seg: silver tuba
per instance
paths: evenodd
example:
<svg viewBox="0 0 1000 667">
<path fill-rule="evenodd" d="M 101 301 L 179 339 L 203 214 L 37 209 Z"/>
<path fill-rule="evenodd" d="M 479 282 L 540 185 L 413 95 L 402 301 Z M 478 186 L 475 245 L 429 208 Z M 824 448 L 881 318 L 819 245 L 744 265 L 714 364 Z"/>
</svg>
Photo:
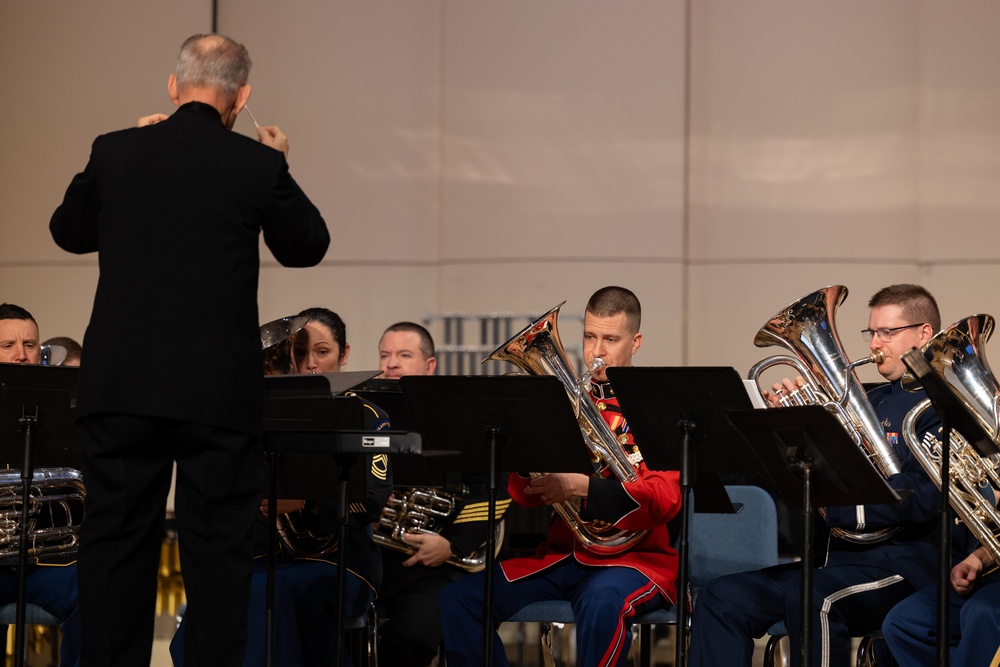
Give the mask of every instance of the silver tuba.
<svg viewBox="0 0 1000 667">
<path fill-rule="evenodd" d="M 28 531 L 28 556 L 34 558 L 75 553 L 78 547 L 78 530 L 84 514 L 85 490 L 81 472 L 71 468 L 39 468 L 34 470 L 30 490 L 27 528 L 22 526 L 22 498 L 23 484 L 20 471 L 11 469 L 0 472 L 0 565 L 16 565 L 19 558 L 20 537 L 22 530 Z"/>
<path fill-rule="evenodd" d="M 406 540 L 406 535 L 417 532 L 440 534 L 459 513 L 468 492 L 467 487 L 454 491 L 444 489 L 415 487 L 395 490 L 383 510 L 378 523 L 374 527 L 373 540 L 380 546 L 408 554 L 414 554 L 417 548 Z M 454 555 L 446 562 L 468 572 L 480 571 L 485 567 L 486 545 L 485 541 L 481 546 L 466 556 Z M 496 549 L 500 549 L 504 534 L 504 521 L 496 521 L 494 532 Z"/>
<path fill-rule="evenodd" d="M 558 312 L 563 302 L 539 318 L 498 348 L 483 361 L 508 361 L 529 375 L 552 375 L 560 380 L 575 408 L 578 423 L 592 458 L 601 467 L 597 474 L 608 471 L 621 483 L 633 483 L 637 478 L 634 465 L 592 401 L 582 395 L 591 371 L 582 379 L 578 380 L 559 337 L 557 326 Z M 604 522 L 583 520 L 579 515 L 579 509 L 571 500 L 552 505 L 582 545 L 590 551 L 600 554 L 613 554 L 626 550 L 644 538 L 648 531 L 621 531 Z M 536 478 L 543 473 L 530 473 Z"/>
<path fill-rule="evenodd" d="M 934 336 L 923 348 L 932 369 L 944 378 L 949 387 L 974 416 L 995 443 L 1000 439 L 1000 422 L 998 418 L 998 403 L 1000 399 L 1000 387 L 986 360 L 984 345 L 994 330 L 994 319 L 990 315 L 977 314 L 954 323 Z M 979 492 L 979 488 L 1000 487 L 1000 455 L 984 457 L 956 431 L 952 431 L 950 437 L 949 485 L 949 502 L 956 514 L 968 527 L 982 545 L 988 548 L 996 560 L 1000 562 L 1000 514 L 992 502 L 987 502 Z M 903 434 L 905 442 L 930 478 L 941 488 L 941 441 L 930 432 L 921 440 L 916 431 L 916 424 L 927 409 L 931 408 L 931 399 L 925 399 L 911 410 L 904 419 Z"/>
<path fill-rule="evenodd" d="M 855 442 L 884 477 L 900 472 L 901 468 L 898 458 L 886 439 L 884 431 L 854 371 L 857 366 L 869 363 L 881 363 L 883 355 L 880 351 L 849 364 L 836 331 L 835 322 L 836 310 L 849 293 L 845 286 L 833 285 L 816 291 L 782 309 L 759 330 L 754 340 L 756 347 L 781 346 L 792 352 L 795 356 L 782 355 L 766 358 L 752 367 L 747 378 L 757 382 L 762 371 L 776 365 L 790 365 L 807 381 L 802 388 L 781 399 L 782 406 L 820 404 L 836 416 Z M 833 533 L 843 539 L 862 544 L 877 542 L 887 538 L 900 529 L 892 528 L 863 533 L 834 528 Z"/>
</svg>

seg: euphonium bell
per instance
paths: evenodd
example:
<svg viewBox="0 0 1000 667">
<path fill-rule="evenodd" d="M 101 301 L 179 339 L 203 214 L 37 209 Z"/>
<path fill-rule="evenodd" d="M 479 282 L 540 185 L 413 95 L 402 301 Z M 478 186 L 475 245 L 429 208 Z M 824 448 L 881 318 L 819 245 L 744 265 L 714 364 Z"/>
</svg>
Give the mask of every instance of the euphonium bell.
<svg viewBox="0 0 1000 667">
<path fill-rule="evenodd" d="M 295 356 L 294 343 L 296 334 L 307 324 L 308 318 L 303 316 L 281 318 L 260 326 L 259 330 L 263 357 L 265 375 L 280 375 L 293 374 L 297 372 L 297 360 Z"/>
</svg>

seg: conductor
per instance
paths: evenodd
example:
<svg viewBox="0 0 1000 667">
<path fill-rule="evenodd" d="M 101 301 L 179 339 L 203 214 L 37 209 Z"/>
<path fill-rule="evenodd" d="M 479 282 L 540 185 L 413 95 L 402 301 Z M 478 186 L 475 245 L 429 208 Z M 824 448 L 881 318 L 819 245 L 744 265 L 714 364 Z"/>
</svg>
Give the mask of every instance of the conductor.
<svg viewBox="0 0 1000 667">
<path fill-rule="evenodd" d="M 276 127 L 260 127 L 257 141 L 230 131 L 252 92 L 247 83 L 251 62 L 245 46 L 215 34 L 193 36 L 184 42 L 167 90 L 177 110 L 170 116 L 148 116 L 142 126 L 99 136 L 93 144 L 88 165 L 72 180 L 49 225 L 58 246 L 72 253 L 99 252 L 100 277 L 84 345 L 86 356 L 79 379 L 77 411 L 87 495 L 78 564 L 84 665 L 137 665 L 151 663 L 157 565 L 173 462 L 177 464 L 175 507 L 188 605 L 186 665 L 241 665 L 244 652 L 252 552 L 249 534 L 263 493 L 260 475 L 262 378 L 257 302 L 260 233 L 276 259 L 284 266 L 314 266 L 324 257 L 330 239 L 323 218 L 289 174 L 287 137 Z M 138 366 L 121 353 L 138 338 L 157 355 L 156 362 Z M 224 353 L 212 341 L 225 341 Z"/>
</svg>

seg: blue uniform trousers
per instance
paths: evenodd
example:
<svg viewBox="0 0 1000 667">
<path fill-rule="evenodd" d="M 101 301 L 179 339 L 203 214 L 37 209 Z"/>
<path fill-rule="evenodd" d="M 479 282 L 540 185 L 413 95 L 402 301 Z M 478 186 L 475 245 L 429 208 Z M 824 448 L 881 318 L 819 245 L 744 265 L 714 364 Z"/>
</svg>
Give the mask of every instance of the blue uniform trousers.
<svg viewBox="0 0 1000 667">
<path fill-rule="evenodd" d="M 692 641 L 689 654 L 689 667 L 714 667 L 720 665 L 750 666 L 753 654 L 753 638 L 760 637 L 776 622 L 783 620 L 789 632 L 792 666 L 801 664 L 801 564 L 791 563 L 755 571 L 723 576 L 711 582 L 697 599 L 692 617 Z M 878 630 L 885 615 L 895 604 L 913 593 L 913 586 L 899 575 L 874 566 L 844 565 L 814 569 L 811 664 L 817 667 L 849 664 L 851 636 L 859 636 Z"/>
<path fill-rule="evenodd" d="M 949 587 L 949 642 L 951 664 L 966 666 L 990 665 L 1000 653 L 1000 584 L 1000 577 L 989 577 L 966 599 Z M 894 659 L 899 665 L 932 666 L 936 661 L 937 627 L 937 586 L 930 586 L 923 589 L 893 608 L 883 623 L 883 634 Z"/>
<path fill-rule="evenodd" d="M 78 667 L 80 663 L 80 625 L 78 611 L 77 569 L 75 564 L 68 565 L 47 565 L 43 566 L 29 565 L 26 583 L 26 601 L 39 606 L 60 619 L 61 642 L 60 647 L 60 665 L 64 667 Z M 16 603 L 18 591 L 18 576 L 16 572 L 5 572 L 0 577 L 0 604 Z M 13 626 L 4 626 L 4 631 L 14 632 Z"/>
<path fill-rule="evenodd" d="M 619 566 L 601 567 L 583 566 L 571 557 L 554 566 L 514 582 L 508 582 L 498 564 L 494 574 L 493 619 L 497 625 L 531 602 L 547 600 L 570 600 L 576 622 L 577 664 L 581 667 L 622 665 L 626 663 L 631 642 L 630 619 L 638 613 L 667 606 L 668 602 L 646 576 L 633 569 Z M 448 667 L 478 667 L 482 664 L 484 591 L 484 574 L 480 572 L 455 582 L 443 590 L 440 600 L 441 616 Z M 494 632 L 494 666 L 506 667 L 508 663 L 499 635 Z"/>
</svg>

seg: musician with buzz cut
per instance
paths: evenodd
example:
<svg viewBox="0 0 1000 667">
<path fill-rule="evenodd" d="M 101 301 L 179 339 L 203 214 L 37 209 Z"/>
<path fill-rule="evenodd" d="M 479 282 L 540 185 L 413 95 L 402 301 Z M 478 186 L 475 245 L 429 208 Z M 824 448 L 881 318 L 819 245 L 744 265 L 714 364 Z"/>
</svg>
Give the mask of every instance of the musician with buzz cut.
<svg viewBox="0 0 1000 667">
<path fill-rule="evenodd" d="M 383 547 L 383 579 L 379 594 L 379 604 L 384 610 L 385 622 L 380 625 L 378 651 L 380 661 L 387 665 L 408 665 L 414 667 L 427 667 L 438 654 L 442 635 L 441 622 L 437 607 L 441 591 L 449 584 L 468 574 L 464 566 L 484 559 L 488 525 L 488 492 L 486 475 L 481 473 L 462 473 L 441 489 L 419 489 L 429 493 L 446 493 L 457 499 L 455 514 L 440 520 L 445 524 L 439 532 L 407 534 L 410 550 L 406 552 L 387 546 Z M 379 342 L 379 366 L 384 378 L 393 380 L 410 375 L 433 375 L 436 368 L 435 345 L 430 332 L 420 324 L 404 321 L 388 326 Z M 496 521 L 500 522 L 511 501 L 504 489 L 497 492 Z M 399 497 L 415 489 L 399 486 L 394 493 Z M 421 461 L 399 461 L 400 465 L 426 465 Z"/>
<path fill-rule="evenodd" d="M 898 459 L 901 472 L 888 476 L 887 483 L 906 497 L 900 504 L 827 507 L 824 520 L 831 533 L 824 546 L 826 553 L 813 572 L 810 664 L 819 667 L 848 664 L 851 638 L 878 631 L 888 610 L 919 588 L 934 582 L 937 565 L 937 519 L 942 495 L 905 444 L 903 434 L 903 419 L 926 395 L 904 389 L 901 381 L 906 369 L 901 357 L 912 349 L 922 347 L 942 326 L 936 300 L 926 289 L 914 284 L 895 284 L 879 290 L 870 298 L 868 327 L 860 333 L 872 352 L 885 355 L 876 369 L 888 382 L 873 389 L 866 395 L 884 431 L 884 437 Z M 750 572 L 727 575 L 711 581 L 695 602 L 692 618 L 689 663 L 690 667 L 751 666 L 755 638 L 762 637 L 775 622 L 784 621 L 791 644 L 791 665 L 802 665 L 801 563 L 793 562 Z M 797 390 L 805 382 L 801 377 L 793 381 L 787 378 L 762 394 L 775 406 L 781 394 Z M 927 411 L 915 426 L 920 437 L 941 424 L 933 411 Z M 883 537 L 860 543 L 851 533 L 868 533 L 884 529 L 899 529 Z"/>
<path fill-rule="evenodd" d="M 577 664 L 583 667 L 626 664 L 631 642 L 631 619 L 644 612 L 672 606 L 676 599 L 677 552 L 672 548 L 666 524 L 681 510 L 681 496 L 677 471 L 651 471 L 644 464 L 606 374 L 606 367 L 629 366 L 642 343 L 640 302 L 630 290 L 611 285 L 595 292 L 586 306 L 582 348 L 586 365 L 593 368 L 595 358 L 602 358 L 606 365 L 593 373 L 590 397 L 635 470 L 636 481 L 625 484 L 608 471 L 596 476 L 573 473 L 549 473 L 536 478 L 511 473 L 507 489 L 516 502 L 528 507 L 578 501 L 582 520 L 604 522 L 621 531 L 649 531 L 618 554 L 598 554 L 588 550 L 581 536 L 573 532 L 559 515 L 554 518 L 546 542 L 540 544 L 534 556 L 508 559 L 496 565 L 492 615 L 499 624 L 533 601 L 570 600 L 576 622 Z M 484 577 L 483 572 L 454 583 L 443 591 L 440 602 L 448 667 L 478 666 L 482 663 L 483 637 Z M 495 664 L 508 664 L 499 636 L 493 632 Z"/>
</svg>

